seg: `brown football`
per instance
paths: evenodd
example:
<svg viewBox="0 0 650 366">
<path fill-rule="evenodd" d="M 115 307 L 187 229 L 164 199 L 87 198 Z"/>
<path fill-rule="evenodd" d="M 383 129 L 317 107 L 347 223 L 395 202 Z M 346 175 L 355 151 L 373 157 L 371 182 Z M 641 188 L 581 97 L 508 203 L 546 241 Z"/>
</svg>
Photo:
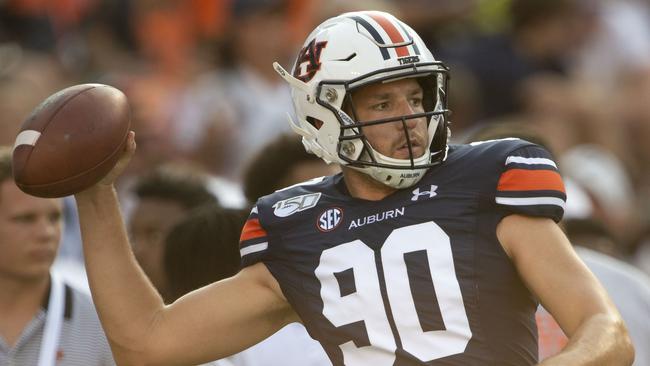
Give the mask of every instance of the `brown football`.
<svg viewBox="0 0 650 366">
<path fill-rule="evenodd" d="M 52 95 L 40 104 L 23 123 L 17 136 L 14 146 L 12 163 L 15 182 L 22 191 L 35 196 L 50 198 L 67 196 L 85 190 L 96 183 L 107 174 L 116 163 L 124 148 L 130 124 L 130 109 L 126 96 L 119 90 L 111 86 L 100 84 L 81 84 L 64 89 Z"/>
</svg>

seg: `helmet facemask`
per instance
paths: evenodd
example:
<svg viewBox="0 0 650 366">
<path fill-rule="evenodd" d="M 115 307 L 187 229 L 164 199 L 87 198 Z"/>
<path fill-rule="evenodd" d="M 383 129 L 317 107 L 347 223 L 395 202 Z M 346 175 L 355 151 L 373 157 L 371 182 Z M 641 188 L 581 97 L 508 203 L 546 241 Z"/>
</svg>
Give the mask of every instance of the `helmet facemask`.
<svg viewBox="0 0 650 366">
<path fill-rule="evenodd" d="M 442 162 L 446 155 L 447 116 L 448 112 L 446 105 L 447 69 L 439 63 L 415 65 L 381 71 L 375 75 L 369 75 L 347 82 L 322 81 L 318 88 L 316 102 L 328 109 L 335 115 L 340 125 L 337 148 L 338 158 L 351 168 L 366 173 L 379 182 L 394 188 L 404 188 L 414 184 L 421 179 L 427 169 Z M 368 85 L 378 83 L 386 83 L 405 78 L 415 78 L 423 91 L 422 101 L 424 112 L 374 120 L 359 121 L 352 97 L 354 92 Z M 377 125 L 395 124 L 401 124 L 409 154 L 407 159 L 393 158 L 380 153 L 372 144 L 364 133 L 364 128 Z M 410 143 L 415 139 L 409 135 L 413 130 L 406 127 L 409 121 L 426 117 L 428 137 L 424 151 L 420 156 L 414 156 L 413 147 Z M 312 120 L 317 129 L 319 120 Z M 339 100 L 341 93 L 345 96 Z"/>
</svg>

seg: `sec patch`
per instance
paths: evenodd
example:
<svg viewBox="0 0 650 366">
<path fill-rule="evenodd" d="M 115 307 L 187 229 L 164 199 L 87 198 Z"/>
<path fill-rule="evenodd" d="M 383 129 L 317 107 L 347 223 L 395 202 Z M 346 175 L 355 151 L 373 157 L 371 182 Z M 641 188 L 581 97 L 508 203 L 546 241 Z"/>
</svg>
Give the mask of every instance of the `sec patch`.
<svg viewBox="0 0 650 366">
<path fill-rule="evenodd" d="M 316 224 L 318 229 L 322 232 L 327 232 L 331 231 L 335 229 L 339 226 L 343 219 L 343 210 L 337 207 L 335 207 L 326 210 L 320 214 L 317 220 Z"/>
</svg>

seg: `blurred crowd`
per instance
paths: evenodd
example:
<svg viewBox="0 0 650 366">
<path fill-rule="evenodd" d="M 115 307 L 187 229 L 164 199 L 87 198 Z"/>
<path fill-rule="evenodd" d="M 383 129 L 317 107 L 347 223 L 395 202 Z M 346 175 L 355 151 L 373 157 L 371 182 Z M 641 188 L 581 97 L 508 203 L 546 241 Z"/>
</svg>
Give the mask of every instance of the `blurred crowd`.
<svg viewBox="0 0 650 366">
<path fill-rule="evenodd" d="M 129 98 L 138 151 L 118 186 L 126 211 L 136 220 L 142 178 L 171 163 L 201 170 L 210 176 L 208 185 L 221 207 L 243 209 L 268 190 L 334 171 L 315 160 L 294 173 L 280 167 L 287 157 L 300 154 L 300 144 L 288 137 L 287 113 L 292 111 L 289 90 L 270 65 L 276 60 L 289 69 L 306 35 L 322 20 L 345 11 L 375 9 L 391 12 L 415 28 L 439 59 L 451 67 L 452 142 L 510 136 L 527 137 L 546 146 L 553 153 L 567 182 L 568 198 L 564 227 L 573 243 L 610 255 L 650 273 L 650 0 L 633 0 L 244 0 L 0 0 L 0 145 L 12 145 L 19 125 L 36 105 L 53 92 L 75 84 L 93 82 L 110 84 L 124 91 Z M 79 260 L 78 236 L 71 227 L 64 237 L 63 253 Z M 286 153 L 275 160 L 266 153 L 273 146 L 298 146 L 297 152 Z M 165 232 L 133 232 L 136 247 L 138 235 L 166 235 Z M 66 215 L 75 218 L 69 202 Z M 150 212 L 167 212 L 154 205 Z"/>
</svg>

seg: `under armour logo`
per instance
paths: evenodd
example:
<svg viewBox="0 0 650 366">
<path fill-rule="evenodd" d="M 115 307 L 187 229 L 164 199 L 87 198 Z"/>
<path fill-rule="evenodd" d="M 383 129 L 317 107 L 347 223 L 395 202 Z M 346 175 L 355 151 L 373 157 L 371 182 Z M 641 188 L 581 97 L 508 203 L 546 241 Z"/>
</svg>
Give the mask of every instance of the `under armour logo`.
<svg viewBox="0 0 650 366">
<path fill-rule="evenodd" d="M 439 186 L 433 185 L 431 185 L 429 191 L 424 191 L 420 192 L 420 188 L 419 187 L 412 191 L 413 195 L 414 196 L 410 199 L 413 201 L 417 201 L 418 200 L 420 196 L 428 196 L 428 198 L 432 198 L 436 196 L 437 195 L 436 191 L 438 187 Z"/>
</svg>

